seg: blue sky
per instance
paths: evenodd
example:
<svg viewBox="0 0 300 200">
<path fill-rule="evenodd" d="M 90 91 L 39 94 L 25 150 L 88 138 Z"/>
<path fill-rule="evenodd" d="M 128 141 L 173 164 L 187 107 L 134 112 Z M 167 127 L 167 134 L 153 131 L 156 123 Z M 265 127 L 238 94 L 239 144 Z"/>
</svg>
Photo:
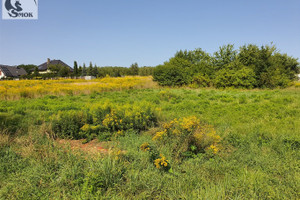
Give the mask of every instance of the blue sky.
<svg viewBox="0 0 300 200">
<path fill-rule="evenodd" d="M 100 66 L 129 66 L 136 61 L 141 66 L 154 66 L 162 63 L 170 58 L 180 49 L 192 50 L 196 48 L 201 48 L 210 53 L 218 50 L 219 46 L 230 43 L 234 44 L 236 48 L 242 45 L 251 43 L 259 45 L 274 43 L 281 52 L 300 59 L 300 0 L 211 0 L 207 1 L 197 0 L 90 0 L 86 1 L 72 0 L 57 0 L 45 1 L 39 0 L 39 19 L 35 21 L 0 20 L 0 64 L 16 65 L 21 64 L 42 64 L 47 58 L 60 59 L 72 66 L 75 59 L 79 64 L 92 62 Z"/>
</svg>

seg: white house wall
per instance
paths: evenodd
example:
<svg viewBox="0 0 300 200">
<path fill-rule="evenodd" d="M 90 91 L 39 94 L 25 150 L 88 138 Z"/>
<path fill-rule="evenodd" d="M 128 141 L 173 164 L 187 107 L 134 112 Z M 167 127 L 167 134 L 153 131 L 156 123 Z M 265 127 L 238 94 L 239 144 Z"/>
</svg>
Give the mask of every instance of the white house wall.
<svg viewBox="0 0 300 200">
<path fill-rule="evenodd" d="M 6 77 L 2 71 L 0 69 L 0 79 L 5 78 L 6 78 Z"/>
</svg>

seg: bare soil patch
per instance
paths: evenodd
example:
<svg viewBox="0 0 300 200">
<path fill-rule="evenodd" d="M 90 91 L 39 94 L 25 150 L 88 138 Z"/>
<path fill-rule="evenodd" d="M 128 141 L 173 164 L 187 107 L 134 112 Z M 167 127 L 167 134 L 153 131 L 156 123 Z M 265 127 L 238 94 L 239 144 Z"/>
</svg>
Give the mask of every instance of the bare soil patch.
<svg viewBox="0 0 300 200">
<path fill-rule="evenodd" d="M 89 154 L 93 155 L 102 154 L 108 154 L 110 150 L 109 150 L 108 146 L 108 142 L 101 142 L 96 139 L 93 140 L 87 143 L 83 143 L 84 141 L 84 139 L 78 140 L 72 140 L 60 139 L 56 141 L 61 145 L 65 147 L 70 147 L 72 151 L 82 151 Z"/>
</svg>

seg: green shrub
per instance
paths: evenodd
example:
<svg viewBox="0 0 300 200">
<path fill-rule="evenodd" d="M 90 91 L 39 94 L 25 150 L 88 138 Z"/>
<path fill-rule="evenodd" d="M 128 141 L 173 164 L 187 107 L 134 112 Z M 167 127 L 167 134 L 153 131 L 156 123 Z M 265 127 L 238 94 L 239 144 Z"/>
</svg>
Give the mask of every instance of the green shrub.
<svg viewBox="0 0 300 200">
<path fill-rule="evenodd" d="M 54 118 L 52 121 L 52 128 L 57 137 L 66 138 L 79 139 L 83 137 L 80 133 L 80 131 L 81 127 L 85 124 L 86 120 L 86 116 L 84 112 L 82 111 L 66 111 L 62 112 L 59 112 L 58 115 L 54 116 Z"/>
<path fill-rule="evenodd" d="M 210 80 L 209 76 L 201 74 L 196 74 L 193 78 L 192 84 L 194 84 L 198 87 L 209 87 L 211 84 L 211 78 Z"/>
<path fill-rule="evenodd" d="M 214 80 L 214 84 L 216 88 L 224 88 L 229 87 L 240 88 L 244 88 L 251 89 L 257 86 L 256 85 L 256 80 L 254 71 L 252 69 L 245 67 L 241 69 L 236 71 L 237 70 L 233 70 L 226 68 L 221 70 L 217 73 L 215 78 Z"/>
<path fill-rule="evenodd" d="M 288 86 L 291 81 L 288 77 L 288 76 L 276 69 L 277 70 L 270 70 L 267 72 L 262 73 L 260 76 L 260 83 L 262 86 L 263 87 L 272 88 L 281 87 L 279 88 L 284 88 Z"/>
<path fill-rule="evenodd" d="M 239 70 L 234 73 L 233 81 L 232 85 L 236 88 L 244 88 L 251 89 L 257 86 L 256 81 L 256 79 L 254 71 L 252 69 L 245 67 L 243 67 L 243 68 Z"/>
<path fill-rule="evenodd" d="M 190 83 L 192 78 L 191 75 L 191 70 L 192 64 L 187 61 L 181 58 L 172 58 L 168 63 L 167 61 L 164 65 L 160 65 L 155 68 L 153 73 L 153 77 L 156 82 L 157 80 L 159 84 L 163 86 L 180 86 L 185 85 Z"/>
<path fill-rule="evenodd" d="M 214 80 L 214 86 L 217 88 L 221 88 L 232 87 L 234 82 L 235 78 L 234 76 L 235 72 L 234 70 L 222 69 L 223 70 L 219 70 L 216 74 L 216 76 Z"/>
<path fill-rule="evenodd" d="M 274 45 L 267 45 L 260 47 L 251 44 L 240 47 L 239 51 L 235 50 L 233 45 L 228 44 L 223 46 L 216 52 L 212 56 L 199 49 L 191 51 L 178 51 L 175 55 L 162 65 L 156 67 L 153 74 L 154 80 L 163 86 L 179 86 L 191 84 L 190 87 L 206 87 L 210 85 L 211 79 L 216 88 L 223 88 L 230 87 L 251 89 L 256 87 L 265 88 L 287 87 L 289 83 L 295 80 L 296 76 L 299 72 L 299 64 L 298 60 L 285 54 L 280 54 Z"/>
</svg>

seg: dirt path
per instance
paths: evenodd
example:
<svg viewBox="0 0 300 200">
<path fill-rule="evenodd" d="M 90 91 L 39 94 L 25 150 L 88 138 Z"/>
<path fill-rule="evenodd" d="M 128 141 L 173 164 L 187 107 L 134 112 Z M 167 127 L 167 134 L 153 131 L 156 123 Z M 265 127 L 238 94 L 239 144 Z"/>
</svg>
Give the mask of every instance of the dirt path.
<svg viewBox="0 0 300 200">
<path fill-rule="evenodd" d="M 101 142 L 96 139 L 93 140 L 87 143 L 83 144 L 84 139 L 78 140 L 72 140 L 58 139 L 57 142 L 62 145 L 66 147 L 70 146 L 71 150 L 76 151 L 78 151 L 79 150 L 92 155 L 99 154 L 107 154 L 109 153 L 108 144 L 107 142 Z"/>
</svg>

